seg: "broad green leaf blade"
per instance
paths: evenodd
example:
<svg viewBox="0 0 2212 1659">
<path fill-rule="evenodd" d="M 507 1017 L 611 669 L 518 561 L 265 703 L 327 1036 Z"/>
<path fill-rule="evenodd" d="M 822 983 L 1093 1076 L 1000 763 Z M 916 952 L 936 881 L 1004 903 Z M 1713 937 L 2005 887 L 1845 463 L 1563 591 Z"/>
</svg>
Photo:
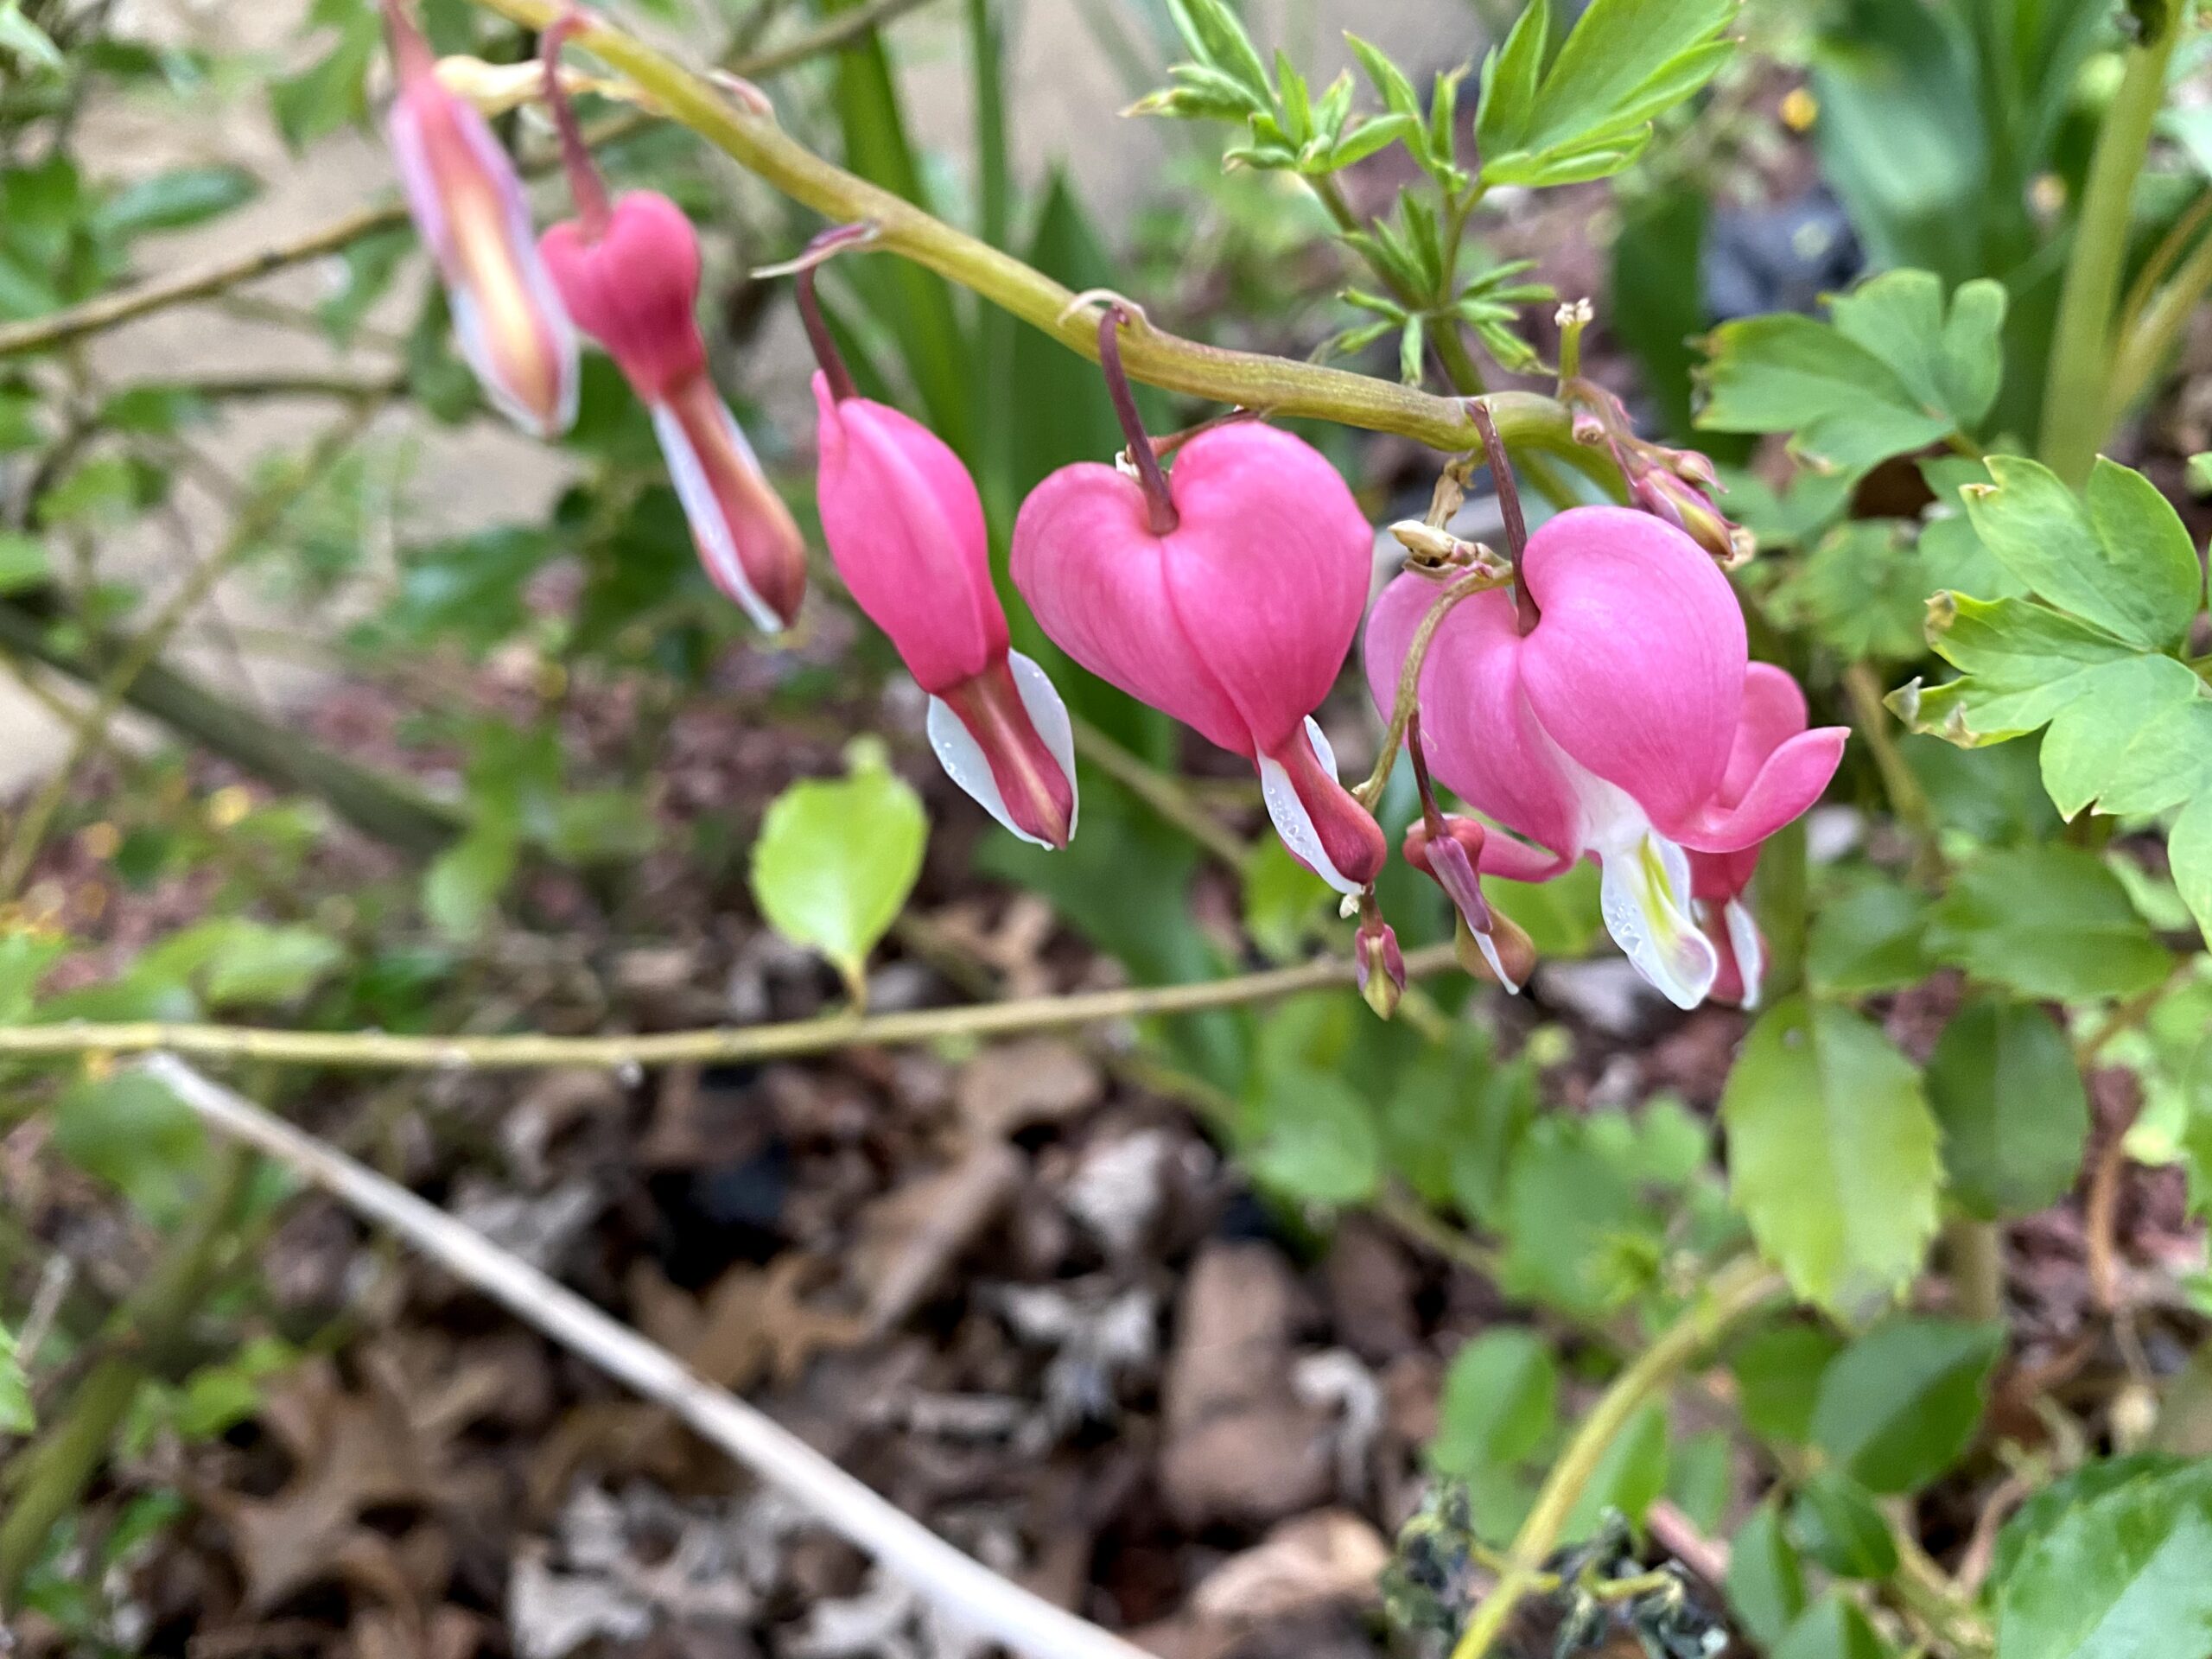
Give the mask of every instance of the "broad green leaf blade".
<svg viewBox="0 0 2212 1659">
<path fill-rule="evenodd" d="M 1841 1350 L 1842 1341 L 1824 1326 L 1792 1321 L 1772 1325 L 1747 1335 L 1729 1351 L 1728 1364 L 1737 1383 L 1738 1408 L 1748 1427 L 1767 1440 L 1802 1444 L 1810 1440 L 1812 1422 L 1826 1369 Z"/>
<path fill-rule="evenodd" d="M 1710 336 L 1707 362 L 1700 378 L 1707 396 L 1699 426 L 1724 432 L 1789 433 L 1790 451 L 1818 471 L 1857 474 L 1885 458 L 1941 441 L 1954 429 L 1950 418 L 1922 407 L 1889 365 L 1864 347 L 1812 318 L 1779 313 L 1724 324 Z"/>
<path fill-rule="evenodd" d="M 1529 1330 L 1507 1326 L 1487 1332 L 1462 1347 L 1447 1372 L 1439 1409 L 1439 1430 L 1429 1453 L 1432 1465 L 1442 1474 L 1466 1478 L 1482 1471 L 1532 1458 L 1556 1427 L 1559 1378 L 1548 1346 Z"/>
<path fill-rule="evenodd" d="M 1880 1638 L 1855 1602 L 1833 1591 L 1802 1615 L 1771 1649 L 1771 1659 L 1889 1659 L 1892 1649 Z"/>
<path fill-rule="evenodd" d="M 2212 940 L 2212 789 L 2199 794 L 2177 818 L 2170 832 L 2168 850 L 2174 881 L 2206 939 Z"/>
<path fill-rule="evenodd" d="M 2029 1548 L 2004 1581 L 1998 1605 L 1998 1648 L 2006 1659 L 2202 1659 L 2212 1651 L 2212 1469 L 2197 1464 L 2163 1476 L 2128 1482 L 2070 1510 Z"/>
<path fill-rule="evenodd" d="M 1931 1106 L 1944 1132 L 1943 1156 L 1952 1197 L 1972 1214 L 1986 1219 L 2030 1215 L 2057 1201 L 2072 1187 L 2079 1169 L 2089 1125 L 2088 1099 L 2069 1042 L 2051 1016 L 2041 1007 L 1986 995 L 1967 1002 L 1947 1027 L 1928 1065 L 1927 1086 Z"/>
<path fill-rule="evenodd" d="M 2094 855 L 2076 849 L 2050 845 L 1984 853 L 1961 868 L 1932 914 L 1927 939 L 1929 954 L 1984 981 L 2039 999 L 2073 1000 L 2129 996 L 2157 986 L 2171 969 L 2170 955 L 2155 941 L 2117 878 Z"/>
<path fill-rule="evenodd" d="M 155 1226 L 168 1226 L 187 1213 L 206 1176 L 210 1154 L 208 1138 L 198 1117 L 161 1082 L 143 1070 L 129 1069 L 79 1081 L 64 1092 L 53 1109 L 53 1147 L 62 1157 L 120 1191 Z"/>
<path fill-rule="evenodd" d="M 2141 649 L 2164 650 L 2179 641 L 2200 606 L 2204 582 L 2192 543 L 2173 507 L 2142 475 L 2100 457 L 2082 498 L 2077 498 L 2056 474 L 2037 462 L 2013 456 L 1994 456 L 1987 462 L 1993 482 L 1962 492 L 1974 530 L 1988 550 L 2038 596 Z"/>
<path fill-rule="evenodd" d="M 1839 1577 L 1860 1580 L 1884 1580 L 1897 1570 L 1898 1557 L 1895 1541 L 1872 1497 L 1858 1484 L 1835 1470 L 1821 1470 L 1802 1484 L 1789 1515 L 1793 1535 L 1802 1550 Z"/>
<path fill-rule="evenodd" d="M 1885 1321 L 1851 1344 L 1826 1368 L 1811 1425 L 1813 1441 L 1838 1468 L 1878 1495 L 1916 1491 L 1943 1472 L 1965 1450 L 1985 1408 L 1987 1379 L 2004 1345 L 2003 1326 L 1899 1315 Z"/>
<path fill-rule="evenodd" d="M 1919 982 L 1931 970 L 1923 944 L 1928 906 L 1924 897 L 1890 880 L 1874 880 L 1858 886 L 1845 897 L 1821 905 L 1811 923 L 1806 963 L 1808 980 L 1817 990 L 1835 994 L 1859 995 L 1899 988 Z"/>
<path fill-rule="evenodd" d="M 2165 1477 L 2183 1466 L 2183 1459 L 2164 1452 L 2146 1452 L 2088 1462 L 2031 1495 L 2000 1530 L 1993 1561 L 1989 1584 L 2000 1598 L 2009 1580 L 2031 1551 L 2066 1518 L 2093 1501 L 2130 1484 Z"/>
<path fill-rule="evenodd" d="M 836 966 L 858 998 L 862 993 L 867 957 L 896 919 L 918 876 L 929 827 L 919 797 L 876 757 L 861 753 L 850 776 L 840 781 L 803 780 L 786 790 L 769 806 L 752 854 L 751 889 L 766 920 L 786 938 L 818 950 Z"/>
<path fill-rule="evenodd" d="M 1305 1067 L 1271 1069 L 1262 1080 L 1251 1116 L 1261 1135 L 1249 1155 L 1253 1172 L 1262 1182 L 1301 1202 L 1335 1206 L 1356 1205 L 1373 1198 L 1382 1175 L 1381 1134 L 1372 1109 L 1363 1096 L 1334 1073 Z"/>
<path fill-rule="evenodd" d="M 1626 120 L 1643 120 L 1658 112 L 1643 95 L 1648 83 L 1667 75 L 1676 60 L 1708 42 L 1735 17 L 1738 0 L 1594 0 L 1560 46 L 1536 95 L 1524 143 L 1530 149 L 1551 149 Z M 1680 101 L 1719 67 L 1717 60 L 1668 101 Z"/>
<path fill-rule="evenodd" d="M 1749 1033 L 1723 1096 L 1722 1117 L 1729 1136 L 1732 1195 L 1765 1255 L 1780 1266 L 1800 1296 L 1845 1317 L 1863 1313 L 1895 1295 L 1916 1272 L 1936 1228 L 1941 1175 L 1936 1126 L 1915 1068 L 1875 1029 L 1848 1010 L 1799 998 L 1785 1001 L 1761 1016 Z"/>
<path fill-rule="evenodd" d="M 1757 1507 L 1738 1530 L 1731 1546 L 1726 1586 L 1728 1599 L 1746 1633 L 1764 1648 L 1778 1642 L 1805 1610 L 1806 1596 L 1802 1567 L 1798 1552 L 1783 1530 L 1778 1510 L 1770 1499 Z"/>
</svg>

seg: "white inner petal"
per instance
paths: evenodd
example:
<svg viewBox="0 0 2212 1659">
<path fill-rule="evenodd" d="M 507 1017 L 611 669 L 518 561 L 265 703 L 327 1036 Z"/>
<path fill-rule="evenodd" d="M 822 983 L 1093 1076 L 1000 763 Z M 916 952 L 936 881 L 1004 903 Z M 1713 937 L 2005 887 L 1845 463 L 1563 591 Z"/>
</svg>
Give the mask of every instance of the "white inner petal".
<svg viewBox="0 0 2212 1659">
<path fill-rule="evenodd" d="M 1021 652 L 1009 650 L 1007 658 L 1017 692 L 1034 727 L 1067 782 L 1071 800 L 1067 833 L 1071 841 L 1077 830 L 1080 805 L 1071 719 L 1066 705 L 1042 667 Z"/>
<path fill-rule="evenodd" d="M 718 586 L 740 604 L 756 627 L 769 634 L 782 632 L 783 621 L 760 597 L 747 575 L 723 508 L 711 484 L 702 461 L 677 413 L 666 404 L 652 405 L 652 422 L 677 494 Z M 726 407 L 716 405 L 738 453 L 753 465 L 752 448 Z"/>
<path fill-rule="evenodd" d="M 1623 789 L 1599 778 L 1552 743 L 1551 758 L 1574 789 L 1586 842 L 1601 864 L 1601 912 L 1609 932 L 1642 976 L 1681 1008 L 1694 1008 L 1708 995 L 1718 972 L 1718 953 L 1696 923 L 1691 906 L 1691 874 L 1687 851 L 1656 832 L 1642 806 Z"/>
<path fill-rule="evenodd" d="M 1052 843 L 1021 829 L 1012 817 L 982 747 L 952 708 L 940 697 L 930 697 L 925 728 L 932 750 L 948 776 L 1007 830 L 1030 844 L 1050 849 Z M 1022 653 L 1009 652 L 1008 659 L 1017 692 L 1033 725 L 1068 781 L 1072 801 L 1077 789 L 1071 722 L 1065 705 L 1039 666 Z M 1079 801 L 1071 806 L 1069 835 L 1072 837 Z"/>
<path fill-rule="evenodd" d="M 1764 941 L 1750 909 L 1739 899 L 1730 899 L 1725 906 L 1724 919 L 1743 983 L 1742 1007 L 1750 1012 L 1758 1007 L 1764 973 Z"/>
<path fill-rule="evenodd" d="M 1347 896 L 1359 893 L 1362 886 L 1343 874 L 1328 857 L 1310 813 L 1295 790 L 1287 770 L 1270 756 L 1262 755 L 1257 760 L 1265 804 L 1272 822 L 1287 847 L 1333 889 Z M 1306 721 L 1306 734 L 1318 760 L 1332 779 L 1338 775 L 1333 752 L 1317 723 L 1309 715 Z"/>
</svg>

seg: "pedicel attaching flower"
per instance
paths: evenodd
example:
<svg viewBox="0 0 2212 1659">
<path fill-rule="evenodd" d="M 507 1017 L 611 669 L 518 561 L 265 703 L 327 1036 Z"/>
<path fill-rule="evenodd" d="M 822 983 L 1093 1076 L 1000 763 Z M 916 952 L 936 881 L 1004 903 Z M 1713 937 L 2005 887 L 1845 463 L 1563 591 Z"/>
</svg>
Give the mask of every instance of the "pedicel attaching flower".
<svg viewBox="0 0 2212 1659">
<path fill-rule="evenodd" d="M 574 423 L 578 386 L 578 352 L 574 327 L 539 256 L 524 189 L 512 161 L 474 106 L 441 83 L 432 51 L 401 0 L 384 0 L 397 88 L 386 123 L 389 140 L 411 216 L 439 268 L 461 351 L 492 403 L 521 429 L 540 437 L 556 437 Z"/>
<path fill-rule="evenodd" d="M 927 726 L 932 747 L 949 776 L 1014 834 L 1041 846 L 1065 848 L 1075 831 L 1077 807 L 1072 726 L 1066 707 L 1038 664 L 1011 649 L 1006 614 L 992 582 L 987 524 L 976 483 L 950 447 L 897 409 L 858 396 L 824 321 L 814 290 L 814 266 L 837 251 L 869 238 L 873 227 L 846 226 L 823 233 L 796 264 L 800 311 L 821 366 L 812 381 L 818 412 L 818 506 L 831 559 L 861 610 L 887 633 L 930 700 Z"/>
<path fill-rule="evenodd" d="M 1134 478 L 1108 465 L 1078 462 L 1047 477 L 1020 507 L 1013 537 L 1013 576 L 1046 632 L 1084 667 L 1256 765 L 1270 817 L 1292 854 L 1343 894 L 1370 886 L 1387 860 L 1387 845 L 1375 820 L 1338 781 L 1334 756 L 1312 714 L 1328 694 L 1358 628 L 1371 569 L 1372 531 L 1349 489 L 1325 458 L 1299 439 L 1254 421 L 1209 428 L 1180 446 L 1169 474 L 1143 429 L 1120 363 L 1119 331 L 1130 317 L 1119 303 L 1107 308 L 1099 331 L 1101 364 L 1128 438 Z"/>
<path fill-rule="evenodd" d="M 540 243 L 546 266 L 576 323 L 613 358 L 647 408 L 703 566 L 713 582 L 764 632 L 779 632 L 797 618 L 805 592 L 804 543 L 789 509 L 766 478 L 747 437 L 713 384 L 696 314 L 702 274 L 699 239 L 686 214 L 664 194 L 632 192 L 611 203 L 582 138 L 557 68 L 562 47 L 580 20 L 571 12 L 555 22 L 543 35 L 546 95 L 556 121 L 578 218 L 550 228 Z"/>
</svg>

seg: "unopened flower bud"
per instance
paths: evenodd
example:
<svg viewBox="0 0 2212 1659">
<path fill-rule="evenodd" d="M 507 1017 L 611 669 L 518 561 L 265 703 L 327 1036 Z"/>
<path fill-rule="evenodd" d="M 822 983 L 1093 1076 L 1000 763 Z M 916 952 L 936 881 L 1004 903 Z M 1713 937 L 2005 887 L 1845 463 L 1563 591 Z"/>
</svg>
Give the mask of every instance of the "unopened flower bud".
<svg viewBox="0 0 2212 1659">
<path fill-rule="evenodd" d="M 526 196 L 515 167 L 476 108 L 442 83 L 432 53 L 401 0 L 386 0 L 385 11 L 399 87 L 388 118 L 388 136 L 410 213 L 438 267 L 461 349 L 490 400 L 524 430 L 545 438 L 564 432 L 573 421 L 578 389 L 578 349 L 575 331 L 537 254 Z"/>
<path fill-rule="evenodd" d="M 1395 933 L 1370 899 L 1363 908 L 1362 922 L 1355 939 L 1358 987 L 1363 998 L 1378 1017 L 1387 1020 L 1393 1018 L 1406 988 L 1407 978 L 1403 957 Z"/>
<path fill-rule="evenodd" d="M 1402 848 L 1408 862 L 1436 881 L 1452 901 L 1461 925 L 1463 947 L 1471 944 L 1490 971 L 1509 991 L 1517 994 L 1533 969 L 1534 951 L 1524 933 L 1491 907 L 1481 890 L 1478 872 L 1487 834 L 1483 825 L 1470 817 L 1444 817 L 1445 836 L 1433 836 L 1425 823 L 1416 823 L 1408 832 Z"/>
<path fill-rule="evenodd" d="M 1459 919 L 1454 939 L 1455 951 L 1463 970 L 1478 978 L 1486 972 L 1511 994 L 1517 995 L 1533 976 L 1538 957 L 1531 937 L 1503 912 L 1494 912 L 1492 930 L 1487 933 L 1476 933 L 1461 916 Z"/>
<path fill-rule="evenodd" d="M 1592 447 L 1604 443 L 1608 437 L 1608 428 L 1603 418 L 1591 410 L 1579 408 L 1573 416 L 1571 428 L 1573 439 L 1577 443 Z"/>
<path fill-rule="evenodd" d="M 1747 561 L 1756 550 L 1756 538 L 1726 518 L 1700 487 L 1670 472 L 1656 469 L 1640 474 L 1634 481 L 1631 492 L 1638 506 L 1686 533 L 1725 568 L 1732 569 Z"/>
</svg>

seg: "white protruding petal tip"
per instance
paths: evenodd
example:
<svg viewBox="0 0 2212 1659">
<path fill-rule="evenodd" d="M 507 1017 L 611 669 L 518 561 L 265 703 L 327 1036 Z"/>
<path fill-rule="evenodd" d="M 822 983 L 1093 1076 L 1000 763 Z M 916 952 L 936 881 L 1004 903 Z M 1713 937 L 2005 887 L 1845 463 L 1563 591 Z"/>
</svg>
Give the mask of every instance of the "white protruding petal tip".
<svg viewBox="0 0 2212 1659">
<path fill-rule="evenodd" d="M 784 620 L 763 600 L 747 575 L 734 538 L 703 462 L 677 411 L 664 403 L 652 405 L 652 423 L 681 504 L 718 588 L 737 602 L 760 632 L 772 635 L 784 631 Z M 750 463 L 753 454 L 750 445 L 725 405 L 719 407 L 739 453 Z"/>
<path fill-rule="evenodd" d="M 1499 983 L 1511 995 L 1519 995 L 1523 987 L 1505 969 L 1492 934 L 1470 931 L 1484 960 L 1496 976 Z"/>
<path fill-rule="evenodd" d="M 1764 938 L 1749 908 L 1738 899 L 1732 899 L 1725 906 L 1724 918 L 1743 987 L 1740 1006 L 1747 1012 L 1756 1011 L 1759 1005 L 1764 964 Z"/>
<path fill-rule="evenodd" d="M 1067 781 L 1071 800 L 1068 836 L 1071 842 L 1077 830 L 1080 810 L 1079 787 L 1071 718 L 1065 702 L 1041 666 L 1022 652 L 1010 650 L 1007 658 L 1018 695 L 1034 727 Z"/>
<path fill-rule="evenodd" d="M 1313 819 L 1281 763 L 1262 753 L 1256 761 L 1262 785 L 1263 799 L 1272 822 L 1287 849 L 1334 890 L 1346 895 L 1359 893 L 1363 887 L 1341 873 L 1329 858 Z M 1317 723 L 1309 716 L 1306 722 L 1306 734 L 1318 760 L 1332 778 L 1338 775 L 1332 750 Z"/>
<path fill-rule="evenodd" d="M 1616 843 L 1601 853 L 1601 912 L 1609 931 L 1640 974 L 1681 1009 L 1694 1009 L 1707 997 L 1718 972 L 1718 953 L 1694 921 L 1688 902 L 1691 880 L 1686 855 L 1674 843 L 1649 830 L 1634 840 Z"/>
</svg>

